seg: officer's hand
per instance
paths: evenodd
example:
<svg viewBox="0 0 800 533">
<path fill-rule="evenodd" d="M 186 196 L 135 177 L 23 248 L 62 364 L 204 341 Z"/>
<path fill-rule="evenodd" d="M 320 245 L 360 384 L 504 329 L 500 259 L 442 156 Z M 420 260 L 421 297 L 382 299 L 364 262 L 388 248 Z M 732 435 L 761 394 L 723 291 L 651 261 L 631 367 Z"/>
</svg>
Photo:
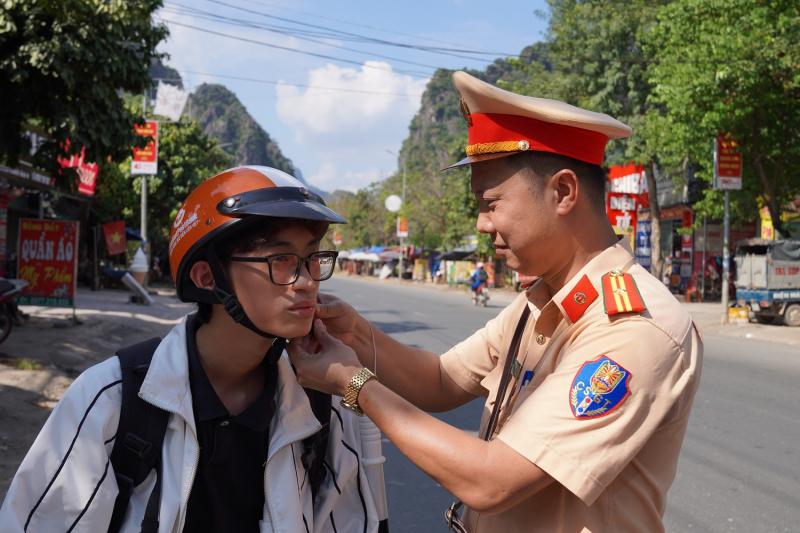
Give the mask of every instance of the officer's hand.
<svg viewBox="0 0 800 533">
<path fill-rule="evenodd" d="M 353 307 L 339 298 L 328 294 L 318 293 L 317 298 L 317 307 L 315 313 L 315 318 L 322 320 L 328 332 L 331 336 L 351 347 L 355 339 L 356 327 L 360 317 Z"/>
<path fill-rule="evenodd" d="M 301 386 L 318 390 L 330 394 L 343 396 L 352 378 L 362 367 L 354 351 L 339 340 L 330 335 L 322 321 L 315 319 L 313 339 L 308 337 L 293 339 L 288 344 L 286 349 L 290 359 L 295 368 L 298 382 Z M 320 350 L 316 353 L 309 353 L 317 343 Z"/>
</svg>

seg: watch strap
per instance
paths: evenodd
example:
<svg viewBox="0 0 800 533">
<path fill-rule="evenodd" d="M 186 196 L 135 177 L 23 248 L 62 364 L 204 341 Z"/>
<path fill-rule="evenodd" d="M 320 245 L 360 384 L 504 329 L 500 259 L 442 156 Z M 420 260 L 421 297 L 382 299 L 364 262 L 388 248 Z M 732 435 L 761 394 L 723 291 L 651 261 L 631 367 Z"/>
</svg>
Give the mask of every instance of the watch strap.
<svg viewBox="0 0 800 533">
<path fill-rule="evenodd" d="M 340 402 L 340 405 L 354 412 L 361 417 L 364 414 L 358 404 L 358 396 L 364 384 L 371 379 L 377 379 L 374 373 L 365 367 L 355 374 L 348 385 L 344 396 Z"/>
</svg>

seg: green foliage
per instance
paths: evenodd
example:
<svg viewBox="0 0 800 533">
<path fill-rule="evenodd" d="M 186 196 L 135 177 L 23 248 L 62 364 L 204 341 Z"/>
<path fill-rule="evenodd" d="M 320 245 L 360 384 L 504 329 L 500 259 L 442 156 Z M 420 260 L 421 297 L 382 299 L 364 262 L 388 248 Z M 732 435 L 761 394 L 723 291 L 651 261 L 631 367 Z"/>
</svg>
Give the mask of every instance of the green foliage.
<svg viewBox="0 0 800 533">
<path fill-rule="evenodd" d="M 132 2 L 121 0 L 4 0 L 0 12 L 0 92 L 3 96 L 3 112 L 0 116 L 0 159 L 15 166 L 19 156 L 30 148 L 22 127 L 27 121 L 43 128 L 53 140 L 38 149 L 36 164 L 50 171 L 56 170 L 60 144 L 69 138 L 72 152 L 85 147 L 88 161 L 122 160 L 136 143 L 132 124 L 143 121 L 124 106 L 121 90 L 140 94 L 150 83 L 148 69 L 151 59 L 159 56 L 154 49 L 169 33 L 165 26 L 153 24 L 151 14 L 162 5 L 161 0 L 143 0 Z"/>
<path fill-rule="evenodd" d="M 631 126 L 634 132 L 629 138 L 609 141 L 606 165 L 631 162 L 650 163 L 656 155 L 648 150 L 643 117 L 651 111 L 652 103 L 647 101 L 652 89 L 645 75 L 646 69 L 653 52 L 643 46 L 643 41 L 653 30 L 657 23 L 657 14 L 660 6 L 668 4 L 670 0 L 548 0 L 551 14 L 548 41 L 548 49 L 555 66 L 554 72 L 544 84 L 533 78 L 533 90 L 524 94 L 555 98 L 591 110 L 607 114 Z"/>
<path fill-rule="evenodd" d="M 15 369 L 20 370 L 28 370 L 26 371 L 40 370 L 42 369 L 42 365 L 33 360 L 26 358 L 24 358 L 19 360 L 13 365 Z"/>
<path fill-rule="evenodd" d="M 328 206 L 347 220 L 348 224 L 344 225 L 338 225 L 332 228 L 341 232 L 342 238 L 341 248 L 359 248 L 374 245 L 388 245 L 390 237 L 394 231 L 394 217 L 389 217 L 386 210 L 383 206 L 384 197 L 381 196 L 381 188 L 374 184 L 369 187 L 360 190 L 356 193 L 338 193 L 328 202 Z"/>
<path fill-rule="evenodd" d="M 734 214 L 754 216 L 758 197 L 768 206 L 777 231 L 782 231 L 779 214 L 782 206 L 800 191 L 800 40 L 800 10 L 795 0 L 681 0 L 660 11 L 658 25 L 649 37 L 646 47 L 657 61 L 649 70 L 649 79 L 655 90 L 650 100 L 664 108 L 663 113 L 647 117 L 651 131 L 650 148 L 662 154 L 664 159 L 675 166 L 686 157 L 700 169 L 698 177 L 711 181 L 712 142 L 718 132 L 726 132 L 742 144 L 744 189 L 731 194 Z M 697 206 L 703 214 L 718 214 L 720 209 L 721 192 L 708 190 L 702 202 Z"/>
</svg>

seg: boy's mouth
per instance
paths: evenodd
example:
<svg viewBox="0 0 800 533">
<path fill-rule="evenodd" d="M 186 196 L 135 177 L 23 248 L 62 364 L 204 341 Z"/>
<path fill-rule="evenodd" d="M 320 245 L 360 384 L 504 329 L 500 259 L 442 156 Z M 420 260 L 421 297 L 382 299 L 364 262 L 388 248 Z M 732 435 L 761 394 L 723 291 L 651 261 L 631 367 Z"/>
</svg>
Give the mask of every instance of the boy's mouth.
<svg viewBox="0 0 800 533">
<path fill-rule="evenodd" d="M 294 314 L 298 315 L 302 317 L 309 317 L 313 316 L 316 307 L 316 303 L 310 299 L 306 301 L 298 302 L 289 308 L 288 311 Z"/>
</svg>

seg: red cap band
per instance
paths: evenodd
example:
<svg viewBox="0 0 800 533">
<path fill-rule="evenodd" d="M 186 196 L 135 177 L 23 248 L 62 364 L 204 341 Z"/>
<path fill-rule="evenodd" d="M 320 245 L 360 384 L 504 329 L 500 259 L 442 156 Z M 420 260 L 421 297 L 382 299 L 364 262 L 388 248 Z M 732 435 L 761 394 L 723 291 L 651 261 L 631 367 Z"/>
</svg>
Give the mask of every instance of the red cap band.
<svg viewBox="0 0 800 533">
<path fill-rule="evenodd" d="M 605 149 L 608 137 L 601 133 L 565 125 L 552 123 L 532 118 L 515 115 L 471 113 L 472 125 L 469 129 L 469 145 L 500 142 L 528 140 L 531 150 L 554 153 L 570 157 L 592 164 L 602 165 Z"/>
</svg>

